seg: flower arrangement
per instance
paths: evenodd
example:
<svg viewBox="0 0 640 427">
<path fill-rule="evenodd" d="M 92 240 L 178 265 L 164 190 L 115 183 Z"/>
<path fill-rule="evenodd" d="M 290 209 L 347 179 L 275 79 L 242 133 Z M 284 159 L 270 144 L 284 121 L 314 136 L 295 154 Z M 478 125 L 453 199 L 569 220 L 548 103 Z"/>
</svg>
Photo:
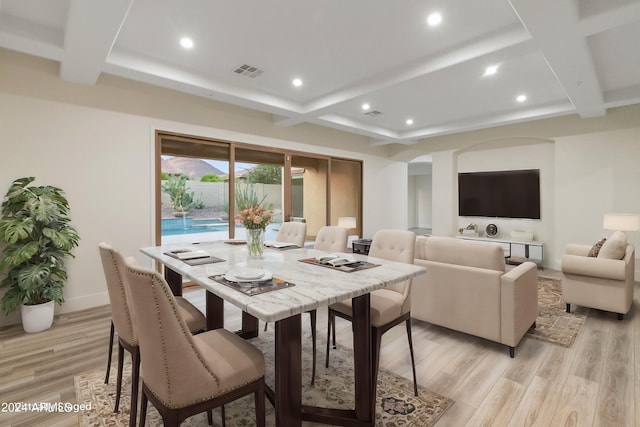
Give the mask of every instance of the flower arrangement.
<svg viewBox="0 0 640 427">
<path fill-rule="evenodd" d="M 235 218 L 236 223 L 242 225 L 247 229 L 265 229 L 268 224 L 273 220 L 273 213 L 269 210 L 264 209 L 259 206 L 251 206 L 240 211 Z"/>
<path fill-rule="evenodd" d="M 252 186 L 246 186 L 243 188 L 236 184 L 235 198 L 238 211 L 234 218 L 236 223 L 244 226 L 246 230 L 247 244 L 248 253 L 250 257 L 261 257 L 263 252 L 264 240 L 264 231 L 269 223 L 273 221 L 273 213 L 270 207 L 265 209 L 262 204 L 266 198 L 266 194 L 260 201 Z"/>
<path fill-rule="evenodd" d="M 266 198 L 266 194 L 260 201 L 252 186 L 246 186 L 243 188 L 237 185 L 235 193 L 236 203 L 238 208 L 238 212 L 235 217 L 235 223 L 242 225 L 247 229 L 260 229 L 264 230 L 273 219 L 273 211 L 269 208 L 265 208 L 261 206 Z"/>
</svg>

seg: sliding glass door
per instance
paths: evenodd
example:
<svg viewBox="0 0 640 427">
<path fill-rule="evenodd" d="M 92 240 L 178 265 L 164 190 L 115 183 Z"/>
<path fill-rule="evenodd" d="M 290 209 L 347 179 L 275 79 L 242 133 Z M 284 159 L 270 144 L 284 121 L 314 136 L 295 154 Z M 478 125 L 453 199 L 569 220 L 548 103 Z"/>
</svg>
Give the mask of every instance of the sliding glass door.
<svg viewBox="0 0 640 427">
<path fill-rule="evenodd" d="M 274 212 L 274 223 L 267 230 L 267 239 L 274 239 L 280 222 L 298 220 L 307 222 L 307 240 L 314 240 L 320 228 L 326 225 L 347 225 L 351 235 L 362 235 L 362 161 L 339 159 L 317 154 L 296 152 L 229 141 L 221 141 L 185 135 L 156 132 L 156 243 L 185 242 L 244 238 L 244 229 L 234 224 L 236 188 L 251 186 L 260 198 L 265 197 L 265 202 Z"/>
</svg>

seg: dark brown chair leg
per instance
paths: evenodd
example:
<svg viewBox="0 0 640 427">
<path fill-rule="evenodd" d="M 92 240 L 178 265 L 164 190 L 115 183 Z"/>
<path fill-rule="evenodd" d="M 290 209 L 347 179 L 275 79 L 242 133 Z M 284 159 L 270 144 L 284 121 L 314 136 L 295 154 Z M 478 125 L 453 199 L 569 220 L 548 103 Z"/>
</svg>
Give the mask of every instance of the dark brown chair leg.
<svg viewBox="0 0 640 427">
<path fill-rule="evenodd" d="M 371 329 L 372 348 L 373 352 L 372 356 L 373 370 L 373 385 L 374 389 L 377 389 L 377 381 L 379 365 L 380 354 L 381 348 L 381 340 L 383 332 L 379 328 L 373 327 Z"/>
<path fill-rule="evenodd" d="M 140 368 L 140 355 L 139 348 L 137 346 L 131 349 L 132 361 L 132 373 L 131 380 L 132 384 L 131 389 L 131 394 L 130 419 L 130 427 L 136 427 L 137 409 L 138 403 Z"/>
<path fill-rule="evenodd" d="M 114 410 L 117 413 L 119 410 L 119 404 L 121 395 L 122 377 L 123 365 L 124 353 L 124 349 L 122 345 L 119 340 L 118 345 L 118 360 L 117 377 L 116 394 L 116 398 Z"/>
<path fill-rule="evenodd" d="M 226 418 L 225 407 L 223 404 L 221 407 L 221 411 L 222 427 L 226 427 Z"/>
<path fill-rule="evenodd" d="M 331 332 L 332 328 L 331 315 L 330 309 L 328 315 L 328 320 L 327 337 L 326 352 L 325 367 L 328 368 L 329 366 L 329 362 L 330 344 L 331 346 L 330 340 Z"/>
<path fill-rule="evenodd" d="M 108 384 L 109 380 L 110 371 L 112 356 L 113 345 L 114 335 L 114 326 L 113 321 L 111 321 L 110 330 L 110 335 L 108 353 L 108 357 L 106 373 L 104 384 Z"/>
<path fill-rule="evenodd" d="M 142 396 L 140 412 L 140 427 L 144 427 L 146 422 L 146 418 L 147 408 L 148 398 L 145 392 L 143 390 Z"/>
<path fill-rule="evenodd" d="M 509 351 L 511 359 L 512 358 L 514 358 L 515 354 L 515 348 L 511 346 L 509 346 Z"/>
<path fill-rule="evenodd" d="M 417 379 L 415 365 L 414 353 L 413 348 L 412 341 L 411 320 L 409 317 L 406 321 L 407 336 L 408 338 L 410 353 L 412 366 L 412 370 L 414 383 L 414 395 L 418 397 Z"/>
<path fill-rule="evenodd" d="M 569 313 L 570 313 L 570 304 L 567 303 L 566 306 L 566 312 Z"/>
<path fill-rule="evenodd" d="M 207 415 L 208 425 L 212 426 L 213 425 L 213 421 L 212 410 L 207 410 Z M 222 423 L 223 427 L 225 427 L 224 421 L 224 417 L 222 420 Z"/>
<path fill-rule="evenodd" d="M 337 349 L 336 340 L 336 317 L 333 313 L 331 317 L 332 329 L 333 349 Z"/>
<path fill-rule="evenodd" d="M 264 381 L 261 381 L 255 394 L 256 421 L 256 427 L 265 427 L 265 388 Z"/>
<path fill-rule="evenodd" d="M 312 354 L 312 370 L 311 385 L 314 385 L 316 372 L 316 350 L 317 352 L 316 340 L 317 336 L 316 331 L 316 314 L 317 314 L 316 310 L 309 311 L 312 337 L 312 349 L 313 353 Z"/>
</svg>

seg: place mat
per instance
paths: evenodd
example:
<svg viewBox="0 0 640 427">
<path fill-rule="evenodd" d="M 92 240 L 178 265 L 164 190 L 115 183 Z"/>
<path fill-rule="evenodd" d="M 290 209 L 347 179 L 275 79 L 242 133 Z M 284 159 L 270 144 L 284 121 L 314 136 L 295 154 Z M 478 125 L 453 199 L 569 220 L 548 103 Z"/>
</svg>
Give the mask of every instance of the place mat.
<svg viewBox="0 0 640 427">
<path fill-rule="evenodd" d="M 270 281 L 256 282 L 246 282 L 240 283 L 227 280 L 223 275 L 216 275 L 212 276 L 209 276 L 209 278 L 219 283 L 229 287 L 249 296 L 252 296 L 272 291 L 292 287 L 296 285 L 292 283 L 279 278 L 273 277 Z"/>
<path fill-rule="evenodd" d="M 193 251 L 189 249 L 176 249 L 178 250 L 164 252 L 165 255 L 169 256 L 182 261 L 189 265 L 198 265 L 214 263 L 226 261 L 224 259 L 209 255 L 205 252 L 200 250 L 196 251 Z M 194 258 L 183 258 L 183 256 L 187 256 L 191 252 L 197 253 L 202 252 L 201 257 L 198 253 Z"/>
<path fill-rule="evenodd" d="M 234 239 L 230 239 L 223 242 L 226 244 L 237 245 L 246 244 L 247 242 L 246 240 Z"/>
<path fill-rule="evenodd" d="M 331 266 L 333 265 L 318 262 L 315 258 L 304 258 L 297 261 L 301 262 L 328 268 L 335 270 L 351 273 L 352 272 L 373 268 L 379 266 L 379 264 L 370 263 L 365 261 L 357 261 L 351 264 L 339 266 Z"/>
</svg>

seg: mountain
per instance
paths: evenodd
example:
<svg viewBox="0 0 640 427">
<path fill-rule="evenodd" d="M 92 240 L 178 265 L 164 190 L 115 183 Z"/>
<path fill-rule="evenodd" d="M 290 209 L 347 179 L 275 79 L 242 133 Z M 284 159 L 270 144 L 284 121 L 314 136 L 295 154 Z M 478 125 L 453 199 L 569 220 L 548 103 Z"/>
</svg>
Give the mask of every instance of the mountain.
<svg viewBox="0 0 640 427">
<path fill-rule="evenodd" d="M 161 159 L 161 171 L 171 174 L 179 174 L 183 173 L 190 177 L 193 180 L 198 180 L 203 176 L 207 174 L 214 174 L 219 176 L 224 175 L 224 173 L 212 165 L 201 159 L 181 157 L 169 157 Z"/>
</svg>

